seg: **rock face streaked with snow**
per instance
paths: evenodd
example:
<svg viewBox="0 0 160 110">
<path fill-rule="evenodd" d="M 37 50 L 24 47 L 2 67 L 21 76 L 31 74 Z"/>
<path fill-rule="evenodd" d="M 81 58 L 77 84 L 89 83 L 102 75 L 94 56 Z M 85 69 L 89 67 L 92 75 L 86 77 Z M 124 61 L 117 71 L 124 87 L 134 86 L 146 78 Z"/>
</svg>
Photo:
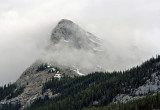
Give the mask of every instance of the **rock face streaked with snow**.
<svg viewBox="0 0 160 110">
<path fill-rule="evenodd" d="M 147 94 L 154 94 L 158 91 L 160 90 L 160 72 L 156 72 L 151 75 L 151 79 L 148 79 L 145 83 L 145 84 L 137 88 L 132 92 L 134 93 L 126 94 L 118 94 L 113 100 L 113 102 L 115 102 L 119 101 L 123 103 L 126 103 L 128 101 L 140 98 L 142 98 Z"/>
<path fill-rule="evenodd" d="M 94 49 L 99 46 L 99 44 L 100 40 L 92 34 L 88 32 L 87 32 L 81 28 L 76 24 L 69 20 L 63 19 L 58 23 L 58 24 L 54 30 L 53 30 L 51 38 L 51 41 L 55 44 L 61 41 L 62 40 L 67 43 L 68 43 L 71 48 L 74 47 L 72 48 L 83 49 Z"/>
<path fill-rule="evenodd" d="M 160 74 L 157 72 L 152 74 L 152 78 L 146 81 L 145 85 L 141 86 L 140 87 L 136 89 L 134 94 L 137 95 L 145 95 L 149 93 L 154 93 L 158 91 L 159 89 L 160 91 Z"/>
</svg>

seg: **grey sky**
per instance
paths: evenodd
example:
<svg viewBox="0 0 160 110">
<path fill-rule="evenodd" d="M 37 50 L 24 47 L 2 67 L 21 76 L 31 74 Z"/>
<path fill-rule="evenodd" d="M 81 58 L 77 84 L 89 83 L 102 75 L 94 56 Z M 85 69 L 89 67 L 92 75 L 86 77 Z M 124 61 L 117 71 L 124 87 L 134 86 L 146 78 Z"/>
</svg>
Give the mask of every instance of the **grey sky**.
<svg viewBox="0 0 160 110">
<path fill-rule="evenodd" d="M 6 83 L 15 81 L 28 66 L 32 63 L 40 56 L 41 52 L 41 47 L 45 46 L 47 41 L 50 37 L 51 32 L 55 26 L 58 21 L 63 18 L 72 20 L 86 30 L 101 38 L 106 40 L 108 51 L 114 57 L 111 59 L 116 59 L 111 64 L 112 69 L 123 69 L 131 67 L 135 65 L 139 64 L 147 59 L 160 53 L 160 39 L 159 41 L 160 33 L 160 0 L 136 0 L 132 1 L 128 0 L 0 0 L 0 86 Z"/>
</svg>

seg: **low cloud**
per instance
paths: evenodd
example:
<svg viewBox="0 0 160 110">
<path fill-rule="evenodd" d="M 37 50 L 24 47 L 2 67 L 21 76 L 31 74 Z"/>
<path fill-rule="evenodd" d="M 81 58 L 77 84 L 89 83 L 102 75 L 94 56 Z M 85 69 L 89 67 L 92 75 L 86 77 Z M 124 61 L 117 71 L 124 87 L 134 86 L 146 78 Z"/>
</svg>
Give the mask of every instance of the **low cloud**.
<svg viewBox="0 0 160 110">
<path fill-rule="evenodd" d="M 63 52 L 58 49 L 55 53 L 46 55 L 46 56 L 55 58 L 59 59 L 59 63 L 67 62 L 69 60 L 69 65 L 76 63 L 82 66 L 81 68 L 94 68 L 97 62 L 103 66 L 109 71 L 118 70 L 122 70 L 127 69 L 138 64 L 155 55 L 160 53 L 159 46 L 160 48 L 160 42 L 159 38 L 160 34 L 160 13 L 159 15 L 160 7 L 160 0 L 149 1 L 151 0 L 137 0 L 133 1 L 123 0 L 119 1 L 119 0 L 80 0 L 46 0 L 48 1 L 40 0 L 1 0 L 0 3 L 0 85 L 11 82 L 14 82 L 28 66 L 30 66 L 36 59 L 40 58 L 45 54 L 44 49 L 48 44 L 52 30 L 56 25 L 58 21 L 64 18 L 69 19 L 79 25 L 84 29 L 88 31 L 101 38 L 104 43 L 102 43 L 102 47 L 104 50 L 103 56 L 96 56 L 91 52 L 87 52 L 83 50 L 72 50 L 67 47 L 63 49 L 62 48 Z M 81 60 L 83 60 L 82 64 L 77 63 Z M 63 53 L 65 53 L 67 57 L 63 57 Z M 67 53 L 68 50 L 71 53 Z"/>
</svg>

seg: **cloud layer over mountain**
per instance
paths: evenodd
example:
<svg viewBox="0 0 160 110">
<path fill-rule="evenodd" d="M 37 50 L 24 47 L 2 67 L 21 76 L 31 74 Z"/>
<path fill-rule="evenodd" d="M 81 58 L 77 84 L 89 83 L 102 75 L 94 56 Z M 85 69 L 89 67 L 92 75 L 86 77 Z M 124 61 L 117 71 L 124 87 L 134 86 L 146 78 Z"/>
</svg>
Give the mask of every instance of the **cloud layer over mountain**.
<svg viewBox="0 0 160 110">
<path fill-rule="evenodd" d="M 52 30 L 56 25 L 58 21 L 64 18 L 69 19 L 73 21 L 84 29 L 90 32 L 99 37 L 104 41 L 103 46 L 107 53 L 105 57 L 104 62 L 106 59 L 106 65 L 108 70 L 121 69 L 125 69 L 141 63 L 143 61 L 150 57 L 160 53 L 159 46 L 160 48 L 160 42 L 159 38 L 160 34 L 160 6 L 159 8 L 160 2 L 159 0 L 149 1 L 151 0 L 137 0 L 133 1 L 123 0 L 119 1 L 119 0 L 66 0 L 45 0 L 47 1 L 41 0 L 1 0 L 0 3 L 0 85 L 6 83 L 15 81 L 25 69 L 38 58 L 42 56 L 44 52 L 43 49 L 47 45 L 51 35 Z M 89 65 L 86 61 L 86 65 L 90 66 Z M 90 55 L 89 58 L 93 58 Z"/>
</svg>

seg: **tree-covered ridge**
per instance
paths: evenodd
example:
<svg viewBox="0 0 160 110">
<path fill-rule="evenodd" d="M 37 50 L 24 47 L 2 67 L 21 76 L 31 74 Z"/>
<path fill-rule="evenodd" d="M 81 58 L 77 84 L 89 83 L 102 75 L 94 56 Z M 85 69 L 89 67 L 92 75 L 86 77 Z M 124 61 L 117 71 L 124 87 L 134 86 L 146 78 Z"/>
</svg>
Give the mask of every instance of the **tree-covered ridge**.
<svg viewBox="0 0 160 110">
<path fill-rule="evenodd" d="M 4 98 L 14 91 L 16 88 L 16 84 L 10 84 L 6 85 L 2 86 L 4 87 L 0 87 L 0 100 L 4 99 Z"/>
<path fill-rule="evenodd" d="M 20 87 L 16 89 L 16 90 L 11 92 L 7 97 L 7 100 L 12 98 L 16 97 L 22 93 L 23 93 L 25 87 L 23 86 L 24 87 Z"/>
<path fill-rule="evenodd" d="M 149 79 L 151 78 L 151 74 L 155 72 L 159 72 L 160 68 L 160 56 L 155 57 L 157 58 L 152 58 L 141 65 L 122 72 L 121 71 L 117 72 L 106 73 L 100 72 L 93 73 L 86 76 L 72 78 L 66 77 L 62 78 L 61 80 L 53 79 L 45 84 L 44 83 L 43 90 L 43 94 L 47 89 L 51 89 L 52 93 L 55 94 L 59 94 L 58 97 L 53 97 L 55 98 L 50 99 L 47 97 L 43 99 L 37 99 L 27 110 L 57 110 L 68 110 L 79 110 L 85 108 L 96 106 L 105 106 L 111 103 L 114 97 L 118 94 L 130 94 L 134 91 L 133 90 L 142 85 Z M 95 102 L 99 102 L 97 103 L 95 105 Z"/>
<path fill-rule="evenodd" d="M 25 87 L 21 87 L 17 88 L 17 86 L 15 83 L 13 84 L 4 85 L 3 87 L 0 87 L 0 101 L 4 99 L 5 98 L 10 99 L 16 97 L 23 92 L 24 88 Z"/>
<path fill-rule="evenodd" d="M 130 101 L 129 101 L 126 103 L 119 103 L 121 102 L 109 104 L 108 106 L 98 107 L 83 109 L 86 110 L 159 110 L 160 108 L 160 93 L 156 92 L 158 93 L 155 95 L 146 95 L 146 97 Z"/>
<path fill-rule="evenodd" d="M 21 106 L 21 104 L 19 103 L 12 104 L 10 103 L 8 104 L 0 105 L 0 110 L 19 110 Z"/>
</svg>

